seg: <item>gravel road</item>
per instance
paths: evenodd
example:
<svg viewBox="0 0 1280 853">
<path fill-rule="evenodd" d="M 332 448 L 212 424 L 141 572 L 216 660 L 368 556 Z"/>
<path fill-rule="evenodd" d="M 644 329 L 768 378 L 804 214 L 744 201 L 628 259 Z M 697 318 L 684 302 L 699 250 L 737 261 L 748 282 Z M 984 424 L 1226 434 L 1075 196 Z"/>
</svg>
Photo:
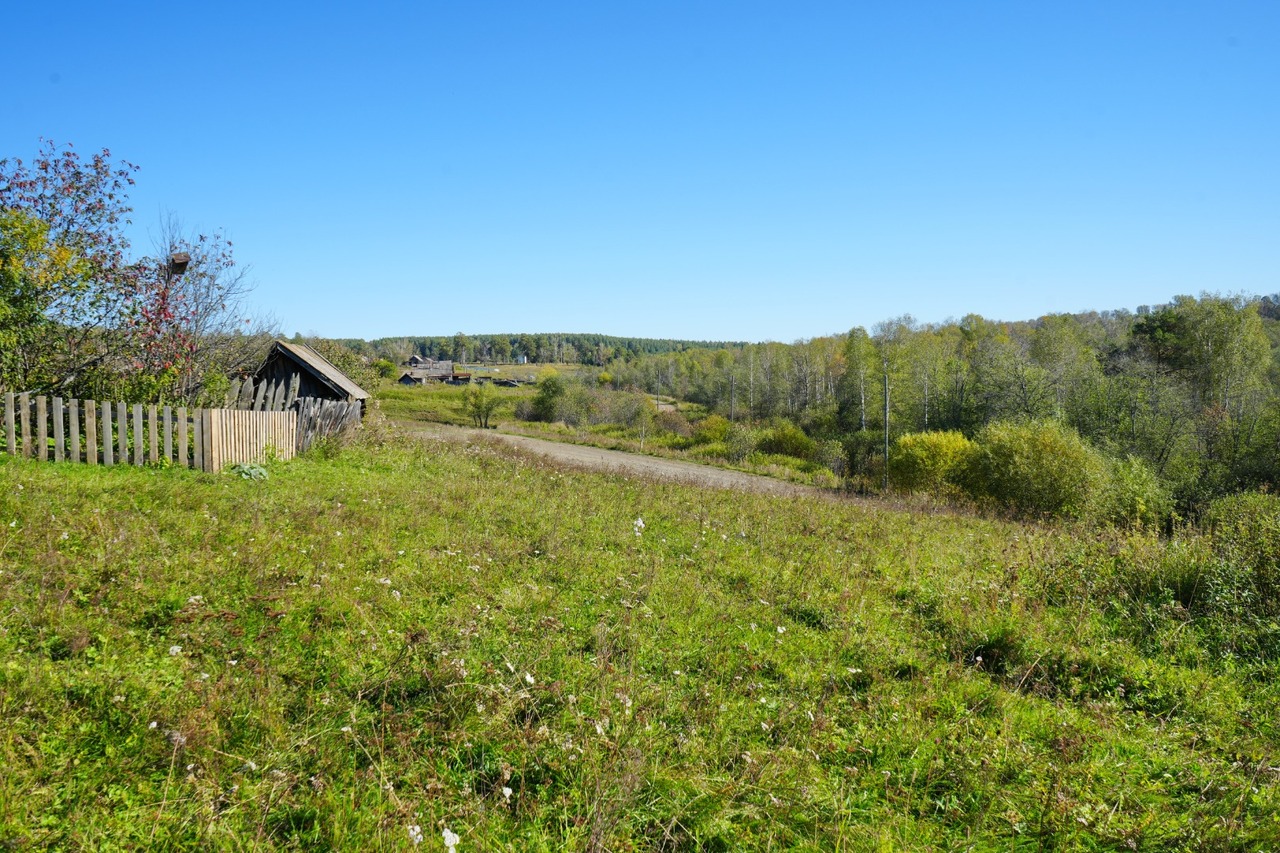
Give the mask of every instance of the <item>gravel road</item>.
<svg viewBox="0 0 1280 853">
<path fill-rule="evenodd" d="M 495 440 L 573 467 L 646 476 L 718 488 L 778 495 L 814 495 L 831 493 L 816 488 L 792 484 L 762 476 L 683 461 L 564 443 L 488 430 L 420 423 L 404 423 L 404 427 L 412 434 L 462 441 L 481 439 Z"/>
</svg>

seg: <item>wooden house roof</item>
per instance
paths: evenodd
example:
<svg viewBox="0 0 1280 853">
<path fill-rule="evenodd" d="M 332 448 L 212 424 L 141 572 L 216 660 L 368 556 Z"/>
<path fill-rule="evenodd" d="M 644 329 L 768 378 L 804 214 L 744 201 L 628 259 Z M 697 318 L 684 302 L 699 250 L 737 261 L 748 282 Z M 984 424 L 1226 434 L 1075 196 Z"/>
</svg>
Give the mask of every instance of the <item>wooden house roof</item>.
<svg viewBox="0 0 1280 853">
<path fill-rule="evenodd" d="M 315 350 L 304 344 L 275 340 L 266 360 L 267 364 L 279 356 L 294 363 L 317 380 L 332 389 L 337 397 L 355 401 L 362 401 L 369 398 L 369 393 L 362 389 L 340 370 Z"/>
</svg>

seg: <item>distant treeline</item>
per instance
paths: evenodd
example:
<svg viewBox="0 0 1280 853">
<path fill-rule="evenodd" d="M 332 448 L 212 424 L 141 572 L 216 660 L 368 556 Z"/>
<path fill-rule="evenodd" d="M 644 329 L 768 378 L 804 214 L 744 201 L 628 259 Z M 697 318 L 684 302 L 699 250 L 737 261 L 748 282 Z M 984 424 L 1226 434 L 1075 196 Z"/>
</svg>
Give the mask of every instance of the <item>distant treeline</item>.
<svg viewBox="0 0 1280 853">
<path fill-rule="evenodd" d="M 746 345 L 741 342 L 720 342 L 638 338 L 576 333 L 498 334 L 467 335 L 460 332 L 451 336 L 397 337 L 372 340 L 344 339 L 338 341 L 355 352 L 371 359 L 384 359 L 398 365 L 413 356 L 463 362 L 485 362 L 508 363 L 523 360 L 534 363 L 558 363 L 602 366 L 616 360 L 630 360 L 643 356 L 673 353 L 696 349 L 735 349 Z"/>
<path fill-rule="evenodd" d="M 998 322 L 972 314 L 952 323 L 920 324 L 907 315 L 838 335 L 789 344 L 769 343 L 718 349 L 690 349 L 610 362 L 597 379 L 616 388 L 635 388 L 696 403 L 733 421 L 785 420 L 798 425 L 813 439 L 838 441 L 846 448 L 851 471 L 872 470 L 883 458 L 885 429 L 892 440 L 909 433 L 952 430 L 971 437 L 995 422 L 1053 421 L 1063 423 L 1113 459 L 1139 459 L 1163 481 L 1185 509 L 1213 496 L 1248 488 L 1280 488 L 1280 294 L 1261 298 L 1205 294 L 1198 298 L 1183 295 L 1166 305 L 1129 310 L 1048 315 L 1032 321 Z"/>
</svg>

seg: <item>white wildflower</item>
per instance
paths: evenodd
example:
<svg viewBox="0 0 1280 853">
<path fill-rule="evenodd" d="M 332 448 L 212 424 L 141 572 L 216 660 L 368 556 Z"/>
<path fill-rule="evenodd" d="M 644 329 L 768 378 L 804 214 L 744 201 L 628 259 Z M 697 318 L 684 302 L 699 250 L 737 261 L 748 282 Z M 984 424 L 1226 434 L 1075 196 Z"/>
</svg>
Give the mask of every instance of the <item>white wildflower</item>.
<svg viewBox="0 0 1280 853">
<path fill-rule="evenodd" d="M 526 672 L 524 678 L 524 680 L 530 685 L 534 685 L 535 681 L 534 677 L 530 673 Z"/>
<path fill-rule="evenodd" d="M 182 647 L 179 645 L 172 645 L 168 651 L 170 656 L 175 656 L 180 655 L 182 651 Z"/>
<path fill-rule="evenodd" d="M 414 845 L 418 845 L 422 843 L 423 839 L 423 834 L 419 825 L 409 825 L 407 829 L 410 842 Z"/>
<path fill-rule="evenodd" d="M 445 846 L 452 853 L 455 849 L 460 840 L 459 836 L 446 827 L 443 831 L 442 836 Z"/>
<path fill-rule="evenodd" d="M 637 518 L 633 523 L 635 535 L 640 538 L 645 527 L 645 524 L 642 518 Z"/>
<path fill-rule="evenodd" d="M 504 797 L 505 801 L 509 802 L 513 792 L 510 787 L 504 786 L 501 790 Z"/>
<path fill-rule="evenodd" d="M 776 627 L 776 630 L 778 634 L 782 634 L 786 632 L 786 627 L 780 625 Z"/>
</svg>

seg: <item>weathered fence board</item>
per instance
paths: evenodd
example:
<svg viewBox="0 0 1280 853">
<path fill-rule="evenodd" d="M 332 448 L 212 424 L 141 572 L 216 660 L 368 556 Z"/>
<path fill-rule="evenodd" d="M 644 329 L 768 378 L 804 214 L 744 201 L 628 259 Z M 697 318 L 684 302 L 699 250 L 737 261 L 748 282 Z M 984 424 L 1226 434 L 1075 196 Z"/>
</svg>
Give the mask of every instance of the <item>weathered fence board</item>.
<svg viewBox="0 0 1280 853">
<path fill-rule="evenodd" d="M 128 435 L 128 405 L 124 402 L 116 402 L 116 428 L 117 458 L 121 464 L 128 464 L 128 452 L 129 448 Z"/>
<path fill-rule="evenodd" d="M 5 413 L 4 414 L 5 432 L 6 452 L 11 455 L 15 455 L 17 451 L 16 440 L 15 407 L 15 394 L 7 391 L 4 396 Z"/>
<path fill-rule="evenodd" d="M 65 436 L 64 421 L 65 417 L 63 399 L 56 396 L 53 400 L 53 437 L 54 443 L 53 452 L 54 461 L 60 462 L 64 460 L 64 448 Z"/>
<path fill-rule="evenodd" d="M 59 462 L 111 465 L 173 464 L 215 472 L 229 465 L 264 461 L 268 458 L 290 459 L 322 437 L 341 435 L 360 424 L 361 404 L 296 397 L 297 383 L 277 382 L 258 385 L 258 402 L 265 410 L 199 409 L 126 403 L 119 401 L 69 400 L 9 392 L 3 393 L 3 452 Z M 246 382 L 238 394 L 253 393 L 252 383 Z M 290 409 L 275 408 L 292 399 Z"/>
<path fill-rule="evenodd" d="M 101 404 L 102 465 L 109 466 L 114 465 L 114 436 L 112 422 L 113 407 L 110 402 L 104 401 Z"/>
<path fill-rule="evenodd" d="M 42 461 L 48 461 L 48 410 L 47 401 L 44 396 L 38 396 L 36 400 L 36 448 L 38 458 Z"/>
<path fill-rule="evenodd" d="M 164 406 L 162 410 L 163 457 L 166 463 L 170 463 L 174 461 L 173 448 L 173 421 L 172 410 L 170 406 Z"/>
<path fill-rule="evenodd" d="M 99 460 L 97 447 L 96 402 L 88 399 L 84 404 L 84 412 L 85 422 L 84 426 L 85 444 L 85 460 L 87 464 L 96 465 Z"/>
<path fill-rule="evenodd" d="M 197 409 L 194 414 L 193 421 L 193 462 L 196 469 L 204 470 L 205 463 L 204 459 L 205 411 Z"/>
<path fill-rule="evenodd" d="M 188 455 L 188 430 L 187 409 L 180 406 L 177 410 L 178 436 L 177 450 L 179 463 L 184 467 L 191 467 L 191 461 Z"/>
<path fill-rule="evenodd" d="M 25 392 L 19 395 L 19 418 L 21 426 L 22 438 L 23 454 L 29 457 L 32 455 L 33 447 L 30 418 L 30 405 L 29 394 Z"/>
<path fill-rule="evenodd" d="M 81 457 L 80 422 L 79 413 L 79 400 L 71 399 L 69 409 L 70 457 L 71 461 L 79 461 Z"/>
</svg>

